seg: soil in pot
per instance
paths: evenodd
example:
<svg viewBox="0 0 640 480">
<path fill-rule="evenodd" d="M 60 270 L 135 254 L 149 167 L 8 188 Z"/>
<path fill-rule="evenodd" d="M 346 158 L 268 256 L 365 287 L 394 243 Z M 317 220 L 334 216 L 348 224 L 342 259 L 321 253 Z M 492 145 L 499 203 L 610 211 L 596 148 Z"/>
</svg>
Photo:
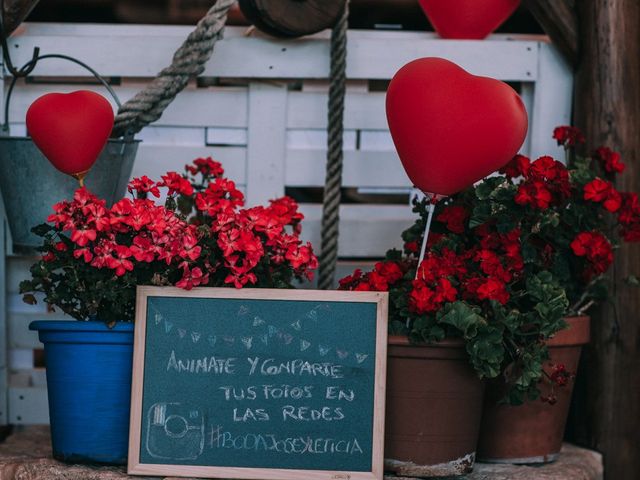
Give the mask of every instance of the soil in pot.
<svg viewBox="0 0 640 480">
<path fill-rule="evenodd" d="M 488 381 L 477 457 L 483 461 L 498 463 L 543 463 L 556 460 L 561 448 L 574 384 L 572 379 L 563 387 L 555 387 L 553 393 L 557 400 L 553 405 L 538 399 L 519 406 L 513 406 L 501 403 L 507 388 L 503 381 L 497 380 Z M 576 373 L 582 346 L 589 342 L 590 317 L 573 317 L 565 319 L 570 326 L 548 341 L 550 359 L 544 367 L 548 374 L 551 370 L 550 364 L 563 364 L 568 372 Z M 543 398 L 551 394 L 551 385 L 544 381 L 540 386 Z"/>
<path fill-rule="evenodd" d="M 481 416 L 484 385 L 468 362 L 463 341 L 445 341 L 430 345 L 411 345 L 405 337 L 390 337 L 388 348 L 385 447 L 385 469 L 396 473 L 401 476 L 445 476 L 469 473 L 473 467 Z"/>
</svg>

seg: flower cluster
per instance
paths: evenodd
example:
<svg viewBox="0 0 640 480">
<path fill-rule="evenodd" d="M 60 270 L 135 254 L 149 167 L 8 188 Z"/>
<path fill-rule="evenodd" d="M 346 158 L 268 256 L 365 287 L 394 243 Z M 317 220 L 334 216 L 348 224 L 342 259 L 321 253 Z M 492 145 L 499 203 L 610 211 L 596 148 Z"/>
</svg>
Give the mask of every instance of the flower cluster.
<svg viewBox="0 0 640 480">
<path fill-rule="evenodd" d="M 532 162 L 526 157 L 519 155 L 501 171 L 509 178 L 523 177 L 523 181 L 518 185 L 518 189 L 514 199 L 517 204 L 540 209 L 546 209 L 553 205 L 558 205 L 571 195 L 567 168 L 561 163 L 548 156 L 543 156 Z"/>
<path fill-rule="evenodd" d="M 573 147 L 579 144 L 585 143 L 585 138 L 581 131 L 578 128 L 570 126 L 559 126 L 554 129 L 553 134 L 553 139 L 557 140 L 558 145 L 562 145 L 568 148 Z"/>
<path fill-rule="evenodd" d="M 583 272 L 584 276 L 587 281 L 591 280 L 593 277 L 603 273 L 607 270 L 613 261 L 613 252 L 611 244 L 607 238 L 601 233 L 596 231 L 590 232 L 580 232 L 571 243 L 570 246 L 574 254 L 578 257 L 584 257 L 587 261 L 587 265 Z"/>
<path fill-rule="evenodd" d="M 404 251 L 392 250 L 370 273 L 358 271 L 341 281 L 341 288 L 352 290 L 385 290 L 390 292 L 390 321 L 392 333 L 406 334 L 415 341 L 434 341 L 449 337 L 459 337 L 465 340 L 471 362 L 481 375 L 492 377 L 501 373 L 513 384 L 509 399 L 515 403 L 538 396 L 547 350 L 545 341 L 566 326 L 564 316 L 582 314 L 602 296 L 606 284 L 603 275 L 612 264 L 617 236 L 625 241 L 640 241 L 640 203 L 636 194 L 618 191 L 614 185 L 615 176 L 624 170 L 619 154 L 605 147 L 597 148 L 591 157 L 579 157 L 574 148 L 586 141 L 579 129 L 565 126 L 555 129 L 553 136 L 566 149 L 567 165 L 547 155 L 533 160 L 519 154 L 499 172 L 503 175 L 487 178 L 470 188 L 436 204 L 426 254 L 421 264 L 417 263 L 428 213 L 428 199 L 416 203 L 414 211 L 421 216 L 403 235 Z M 616 235 L 611 235 L 609 228 L 611 216 L 617 219 Z M 565 378 L 559 369 L 553 376 L 556 385 Z"/>
<path fill-rule="evenodd" d="M 111 207 L 83 187 L 76 191 L 73 198 L 56 204 L 46 223 L 33 230 L 45 238 L 42 259 L 32 267 L 32 280 L 23 282 L 21 288 L 27 301 L 34 301 L 33 292 L 45 292 L 45 301 L 79 319 L 98 318 L 107 321 L 132 320 L 136 285 L 173 285 L 186 289 L 202 286 L 225 286 L 290 287 L 293 280 L 311 279 L 318 262 L 311 246 L 300 239 L 302 216 L 295 201 L 287 196 L 271 201 L 269 205 L 244 209 L 244 196 L 230 179 L 225 178 L 221 164 L 209 158 L 200 158 L 185 167 L 186 175 L 168 171 L 158 183 L 145 176 L 133 179 L 127 187 L 133 198 L 123 198 Z M 157 205 L 149 196 L 160 198 L 162 189 L 167 193 L 165 205 Z"/>
<path fill-rule="evenodd" d="M 478 303 L 493 300 L 503 305 L 508 302 L 510 295 L 506 285 L 520 275 L 524 267 L 520 249 L 519 231 L 515 230 L 504 234 L 498 233 L 492 225 L 488 224 L 476 229 L 478 244 L 459 253 L 445 246 L 438 246 L 428 252 L 411 282 L 408 307 L 411 315 L 431 314 L 440 310 L 444 304 L 458 300 L 465 300 Z M 387 291 L 402 282 L 404 275 L 410 268 L 411 261 L 396 261 L 388 260 L 376 264 L 373 270 L 364 274 L 359 270 L 340 281 L 340 288 L 358 291 Z M 457 232 L 459 225 L 447 223 L 455 215 L 465 215 L 459 207 L 446 207 L 439 217 L 451 230 Z"/>
<path fill-rule="evenodd" d="M 640 205 L 637 193 L 621 193 L 622 201 L 621 206 L 618 212 L 618 223 L 620 227 L 620 235 L 625 241 L 632 242 L 636 242 L 640 241 Z"/>
<path fill-rule="evenodd" d="M 566 368 L 564 364 L 556 364 L 550 363 L 549 366 L 552 372 L 543 371 L 549 387 L 549 393 L 540 396 L 540 401 L 553 405 L 557 403 L 556 387 L 566 387 L 571 380 L 575 378 L 575 373 L 569 372 Z"/>
</svg>

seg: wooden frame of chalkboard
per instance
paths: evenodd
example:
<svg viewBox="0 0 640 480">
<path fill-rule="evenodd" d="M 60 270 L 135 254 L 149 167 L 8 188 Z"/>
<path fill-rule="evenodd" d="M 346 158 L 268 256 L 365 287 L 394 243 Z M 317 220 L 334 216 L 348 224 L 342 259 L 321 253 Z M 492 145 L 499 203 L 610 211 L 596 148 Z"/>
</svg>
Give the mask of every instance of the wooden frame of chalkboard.
<svg viewBox="0 0 640 480">
<path fill-rule="evenodd" d="M 201 288 L 186 291 L 175 287 L 144 287 L 137 290 L 128 473 L 136 475 L 162 475 L 219 478 L 281 480 L 382 480 L 383 473 L 388 294 L 384 292 L 355 292 L 300 290 Z"/>
</svg>

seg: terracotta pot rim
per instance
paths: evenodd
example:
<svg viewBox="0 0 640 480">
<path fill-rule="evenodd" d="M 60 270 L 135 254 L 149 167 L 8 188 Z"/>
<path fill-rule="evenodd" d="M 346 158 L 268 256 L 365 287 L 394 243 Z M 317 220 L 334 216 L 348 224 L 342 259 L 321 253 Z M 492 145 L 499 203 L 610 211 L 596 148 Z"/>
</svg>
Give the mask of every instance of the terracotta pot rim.
<svg viewBox="0 0 640 480">
<path fill-rule="evenodd" d="M 586 316 L 580 316 L 566 317 L 565 320 L 568 324 L 568 327 L 558 332 L 546 342 L 549 347 L 579 346 L 589 343 L 590 339 L 590 317 L 585 315 Z"/>
<path fill-rule="evenodd" d="M 464 348 L 465 344 L 464 339 L 445 339 L 441 341 L 432 343 L 412 343 L 408 337 L 400 335 L 388 335 L 388 345 L 398 347 L 421 348 L 456 348 L 454 349 Z"/>
<path fill-rule="evenodd" d="M 586 315 L 580 316 L 565 317 L 565 321 L 568 323 L 568 327 L 558 332 L 546 342 L 548 346 L 555 347 L 578 345 L 584 345 L 590 342 L 590 317 Z M 407 336 L 399 335 L 388 335 L 388 345 L 396 347 L 431 348 L 463 348 L 465 343 L 463 339 L 445 339 L 441 341 L 432 343 L 412 343 Z"/>
</svg>

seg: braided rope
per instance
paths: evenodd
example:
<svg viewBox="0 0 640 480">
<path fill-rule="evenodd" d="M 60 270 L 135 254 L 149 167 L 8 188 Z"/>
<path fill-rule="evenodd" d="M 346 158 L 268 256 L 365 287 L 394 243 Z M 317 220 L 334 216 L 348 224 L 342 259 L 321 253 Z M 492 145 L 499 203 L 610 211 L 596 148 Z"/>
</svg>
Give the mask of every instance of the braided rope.
<svg viewBox="0 0 640 480">
<path fill-rule="evenodd" d="M 124 104 L 120 108 L 115 120 L 112 137 L 118 137 L 127 134 L 135 134 L 146 126 L 160 118 L 166 107 L 173 101 L 177 94 L 185 88 L 188 83 L 189 79 L 202 73 L 206 63 L 212 55 L 215 42 L 221 38 L 226 21 L 229 8 L 234 4 L 236 0 L 217 0 L 174 54 L 171 65 L 163 69 L 149 85 Z"/>
<path fill-rule="evenodd" d="M 323 200 L 323 206 L 321 248 L 318 287 L 322 289 L 333 288 L 338 252 L 339 224 L 339 210 L 341 198 L 342 171 L 343 159 L 343 118 L 346 81 L 346 57 L 348 6 L 347 0 L 343 14 L 338 22 L 333 28 L 331 38 L 331 55 L 330 82 L 328 106 L 328 145 L 326 175 Z"/>
</svg>

